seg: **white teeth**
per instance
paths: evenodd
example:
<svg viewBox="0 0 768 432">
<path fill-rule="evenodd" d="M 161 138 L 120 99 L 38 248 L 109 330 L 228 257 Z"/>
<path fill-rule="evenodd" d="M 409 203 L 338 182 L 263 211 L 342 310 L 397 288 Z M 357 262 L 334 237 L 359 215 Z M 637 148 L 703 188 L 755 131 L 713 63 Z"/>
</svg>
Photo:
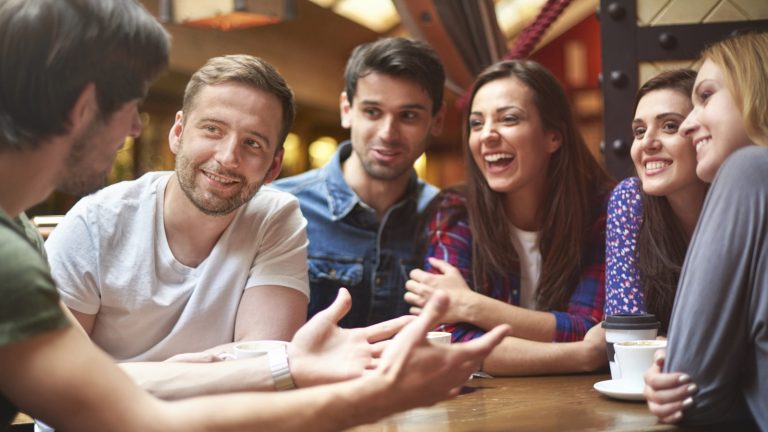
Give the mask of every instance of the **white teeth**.
<svg viewBox="0 0 768 432">
<path fill-rule="evenodd" d="M 706 139 L 699 141 L 696 145 L 696 150 L 697 152 L 704 146 L 710 143 L 710 139 Z"/>
<path fill-rule="evenodd" d="M 503 159 L 514 159 L 515 156 L 511 154 L 503 153 L 497 153 L 495 154 L 489 154 L 484 156 L 484 160 L 487 162 L 496 162 Z"/>
<path fill-rule="evenodd" d="M 233 183 L 237 182 L 236 181 L 224 178 L 208 172 L 204 172 L 205 175 L 215 181 L 226 184 Z"/>
<path fill-rule="evenodd" d="M 646 170 L 654 170 L 661 169 L 671 164 L 671 162 L 665 161 L 650 161 L 652 162 L 647 162 L 645 165 Z"/>
</svg>

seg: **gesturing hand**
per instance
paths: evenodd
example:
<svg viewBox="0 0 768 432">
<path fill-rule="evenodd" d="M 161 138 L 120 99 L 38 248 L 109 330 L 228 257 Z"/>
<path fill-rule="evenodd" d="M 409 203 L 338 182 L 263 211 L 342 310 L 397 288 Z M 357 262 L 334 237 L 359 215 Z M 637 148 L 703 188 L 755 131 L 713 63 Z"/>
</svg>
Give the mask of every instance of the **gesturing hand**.
<svg viewBox="0 0 768 432">
<path fill-rule="evenodd" d="M 472 373 L 478 369 L 482 361 L 509 331 L 509 326 L 505 325 L 498 326 L 479 338 L 468 342 L 448 345 L 433 345 L 426 340 L 426 333 L 440 322 L 449 308 L 449 300 L 447 296 L 438 290 L 431 297 L 416 320 L 405 327 L 383 351 L 379 366 L 373 371 L 373 375 L 383 378 L 389 383 L 386 390 L 387 400 L 381 402 L 394 405 L 386 408 L 398 410 L 433 404 L 456 394 Z"/>
<path fill-rule="evenodd" d="M 430 273 L 416 268 L 410 272 L 410 280 L 406 282 L 405 287 L 407 291 L 404 297 L 407 302 L 414 306 L 409 311 L 414 314 L 419 314 L 424 306 L 437 289 L 443 290 L 448 297 L 450 306 L 443 316 L 443 322 L 470 322 L 470 309 L 479 294 L 472 291 L 457 268 L 444 261 L 434 258 L 429 258 L 430 263 L 440 274 Z"/>
<path fill-rule="evenodd" d="M 691 383 L 690 377 L 682 373 L 662 373 L 665 357 L 665 350 L 658 350 L 653 366 L 647 370 L 644 377 L 645 383 L 644 393 L 650 411 L 664 423 L 677 423 L 683 418 L 683 410 L 694 404 L 691 396 L 698 390 L 696 384 Z"/>
<path fill-rule="evenodd" d="M 351 309 L 351 298 L 347 289 L 341 288 L 334 302 L 326 309 L 318 313 L 297 331 L 288 348 L 289 363 L 294 381 L 298 387 L 303 387 L 346 380 L 362 375 L 365 369 L 375 367 L 377 359 L 386 344 L 385 340 L 390 338 L 414 318 L 410 316 L 405 316 L 363 328 L 345 329 L 338 326 L 338 322 Z"/>
</svg>

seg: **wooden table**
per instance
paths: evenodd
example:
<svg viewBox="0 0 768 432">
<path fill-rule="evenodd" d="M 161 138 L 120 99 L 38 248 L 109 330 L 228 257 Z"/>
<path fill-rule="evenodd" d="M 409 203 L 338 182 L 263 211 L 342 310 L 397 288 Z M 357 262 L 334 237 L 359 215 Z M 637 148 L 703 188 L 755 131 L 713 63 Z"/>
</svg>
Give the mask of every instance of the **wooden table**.
<svg viewBox="0 0 768 432">
<path fill-rule="evenodd" d="M 607 398 L 593 389 L 593 383 L 610 378 L 608 374 L 541 377 L 474 379 L 467 384 L 466 392 L 453 399 L 428 408 L 411 410 L 385 419 L 377 423 L 350 429 L 355 432 L 383 432 L 448 431 L 453 432 L 486 431 L 570 431 L 588 430 L 651 431 L 678 430 L 673 426 L 658 424 L 655 416 L 650 414 L 644 402 L 621 401 Z"/>
</svg>

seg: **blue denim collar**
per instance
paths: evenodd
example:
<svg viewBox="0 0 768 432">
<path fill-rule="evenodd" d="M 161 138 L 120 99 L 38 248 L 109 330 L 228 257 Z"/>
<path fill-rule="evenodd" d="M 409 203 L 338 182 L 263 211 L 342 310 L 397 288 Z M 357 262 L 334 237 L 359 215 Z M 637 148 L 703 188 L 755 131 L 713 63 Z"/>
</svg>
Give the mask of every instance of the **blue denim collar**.
<svg viewBox="0 0 768 432">
<path fill-rule="evenodd" d="M 324 176 L 328 193 L 328 199 L 329 209 L 334 220 L 342 219 L 348 215 L 355 207 L 358 203 L 365 208 L 369 208 L 350 187 L 346 182 L 343 176 L 342 167 L 342 163 L 351 155 L 352 149 L 351 142 L 349 140 L 342 142 L 329 163 L 321 169 L 326 172 Z M 414 170 L 412 170 L 405 198 L 393 207 L 399 207 L 401 203 L 410 200 L 418 201 L 418 178 Z"/>
</svg>

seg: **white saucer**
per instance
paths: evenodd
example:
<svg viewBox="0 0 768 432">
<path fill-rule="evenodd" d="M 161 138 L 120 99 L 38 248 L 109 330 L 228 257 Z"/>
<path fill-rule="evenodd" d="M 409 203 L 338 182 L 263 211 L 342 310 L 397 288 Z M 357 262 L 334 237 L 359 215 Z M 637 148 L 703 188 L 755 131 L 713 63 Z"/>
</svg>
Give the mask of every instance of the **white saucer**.
<svg viewBox="0 0 768 432">
<path fill-rule="evenodd" d="M 645 399 L 643 395 L 642 388 L 638 389 L 629 387 L 626 382 L 622 380 L 607 380 L 598 382 L 593 385 L 594 389 L 603 394 L 610 397 L 619 399 L 640 401 Z"/>
</svg>

